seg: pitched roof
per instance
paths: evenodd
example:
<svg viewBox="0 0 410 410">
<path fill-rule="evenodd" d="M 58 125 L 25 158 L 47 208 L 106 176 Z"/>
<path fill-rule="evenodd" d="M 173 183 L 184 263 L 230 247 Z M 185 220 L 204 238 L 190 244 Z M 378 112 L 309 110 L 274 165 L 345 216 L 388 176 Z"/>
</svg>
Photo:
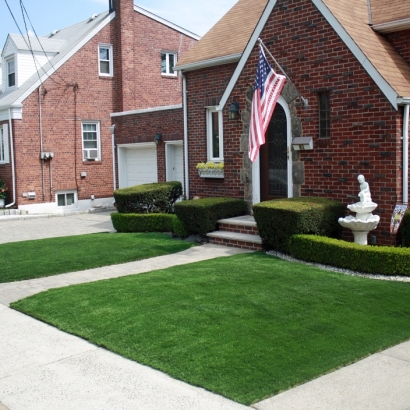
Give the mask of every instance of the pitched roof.
<svg viewBox="0 0 410 410">
<path fill-rule="evenodd" d="M 399 97 L 410 97 L 410 67 L 384 36 L 374 31 L 369 25 L 367 0 L 322 0 L 334 16 L 348 33 L 352 39 L 361 50 L 373 66 L 394 90 Z M 406 10 L 410 10 L 409 4 Z"/>
<path fill-rule="evenodd" d="M 265 8 L 269 0 L 239 0 L 178 62 L 177 67 L 189 65 L 204 61 L 211 60 L 233 55 L 241 54 L 244 50 Z"/>
<path fill-rule="evenodd" d="M 9 34 L 9 38 L 13 41 L 18 50 L 23 50 L 28 51 L 30 50 L 29 46 L 31 45 L 31 49 L 35 52 L 42 52 L 43 50 L 47 52 L 54 53 L 59 52 L 60 50 L 67 41 L 68 40 L 58 40 L 53 38 L 41 37 L 38 38 L 33 36 L 23 36 L 15 34 Z"/>
<path fill-rule="evenodd" d="M 389 22 L 402 20 L 410 18 L 410 2 L 405 0 L 371 0 L 372 20 L 372 24 L 380 24 Z"/>
</svg>

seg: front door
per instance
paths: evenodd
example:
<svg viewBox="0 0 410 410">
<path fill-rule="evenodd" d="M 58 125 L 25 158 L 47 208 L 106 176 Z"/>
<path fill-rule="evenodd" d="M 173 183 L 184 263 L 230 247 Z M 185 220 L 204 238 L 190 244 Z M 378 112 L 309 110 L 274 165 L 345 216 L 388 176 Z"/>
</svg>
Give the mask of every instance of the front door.
<svg viewBox="0 0 410 410">
<path fill-rule="evenodd" d="M 277 104 L 273 114 L 265 137 L 266 141 L 260 148 L 259 157 L 260 155 L 260 177 L 261 201 L 265 201 L 275 199 L 288 197 L 289 177 L 288 173 L 289 155 L 288 134 L 286 113 L 281 105 Z"/>
</svg>

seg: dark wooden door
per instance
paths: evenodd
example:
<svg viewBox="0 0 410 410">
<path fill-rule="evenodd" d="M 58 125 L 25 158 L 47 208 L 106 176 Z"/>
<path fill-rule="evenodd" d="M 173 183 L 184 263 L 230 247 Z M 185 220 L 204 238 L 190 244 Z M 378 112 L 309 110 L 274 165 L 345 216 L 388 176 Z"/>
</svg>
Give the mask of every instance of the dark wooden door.
<svg viewBox="0 0 410 410">
<path fill-rule="evenodd" d="M 261 201 L 288 197 L 288 155 L 287 132 L 287 121 L 285 111 L 281 105 L 277 104 L 273 114 L 265 137 L 266 141 L 260 148 L 260 174 L 261 196 Z"/>
</svg>

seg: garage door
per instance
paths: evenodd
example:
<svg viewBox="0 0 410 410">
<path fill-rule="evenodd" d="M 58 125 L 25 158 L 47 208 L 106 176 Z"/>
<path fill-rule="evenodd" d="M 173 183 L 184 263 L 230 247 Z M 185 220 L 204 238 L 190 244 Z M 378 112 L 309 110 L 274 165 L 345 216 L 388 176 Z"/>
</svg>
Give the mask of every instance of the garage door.
<svg viewBox="0 0 410 410">
<path fill-rule="evenodd" d="M 130 148 L 126 149 L 125 162 L 126 160 L 126 187 L 154 182 L 158 182 L 156 147 L 145 147 L 143 148 Z"/>
</svg>

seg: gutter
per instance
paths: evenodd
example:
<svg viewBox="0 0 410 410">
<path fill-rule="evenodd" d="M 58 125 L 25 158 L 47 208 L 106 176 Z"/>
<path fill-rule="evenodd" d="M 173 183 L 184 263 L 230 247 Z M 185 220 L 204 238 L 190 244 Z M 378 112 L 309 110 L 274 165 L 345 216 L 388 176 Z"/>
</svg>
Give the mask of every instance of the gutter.
<svg viewBox="0 0 410 410">
<path fill-rule="evenodd" d="M 387 33 L 405 30 L 410 28 L 410 18 L 389 22 L 376 24 L 374 24 L 370 27 L 375 31 L 379 33 Z"/>
<path fill-rule="evenodd" d="M 409 103 L 404 105 L 403 122 L 403 180 L 402 185 L 403 183 L 403 203 L 408 204 L 408 185 L 409 181 L 408 179 L 409 171 L 408 167 L 409 139 L 409 119 L 410 107 Z"/>
<path fill-rule="evenodd" d="M 185 176 L 185 190 L 184 194 L 186 199 L 189 199 L 189 184 L 188 149 L 188 132 L 187 109 L 187 92 L 186 77 L 181 73 L 183 81 L 183 106 L 184 128 L 184 158 L 185 166 L 184 170 L 185 172 L 184 178 Z"/>
<path fill-rule="evenodd" d="M 238 62 L 242 58 L 242 53 L 239 53 L 221 57 L 215 58 L 192 63 L 181 65 L 174 67 L 174 71 L 191 71 L 209 67 L 213 67 L 215 66 Z"/>
<path fill-rule="evenodd" d="M 14 143 L 13 134 L 12 121 L 11 108 L 8 109 L 9 113 L 9 125 L 10 141 L 10 145 L 12 164 L 12 174 L 13 194 L 13 202 L 5 206 L 7 207 L 4 208 L 8 208 L 15 205 L 16 201 L 16 178 L 15 171 L 14 150 Z"/>
</svg>

